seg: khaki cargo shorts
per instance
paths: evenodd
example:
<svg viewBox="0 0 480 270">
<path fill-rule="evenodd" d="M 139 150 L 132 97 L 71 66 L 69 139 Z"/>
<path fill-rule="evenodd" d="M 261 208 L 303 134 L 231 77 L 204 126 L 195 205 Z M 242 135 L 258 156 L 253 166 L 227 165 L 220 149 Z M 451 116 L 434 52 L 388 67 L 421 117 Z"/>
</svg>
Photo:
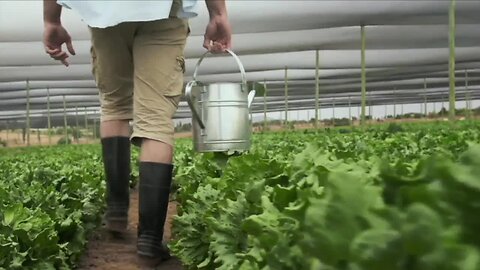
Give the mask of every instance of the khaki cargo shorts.
<svg viewBox="0 0 480 270">
<path fill-rule="evenodd" d="M 147 22 L 129 22 L 103 29 L 91 28 L 92 44 L 91 52 L 92 58 L 92 72 L 100 92 L 101 114 L 101 121 L 122 120 L 133 120 L 133 132 L 131 136 L 132 144 L 139 145 L 142 138 L 146 138 L 160 141 L 173 146 L 174 127 L 172 118 L 177 110 L 180 99 L 183 93 L 183 75 L 185 71 L 184 50 L 186 39 L 189 33 L 188 21 L 177 18 L 169 18 L 162 20 Z"/>
</svg>

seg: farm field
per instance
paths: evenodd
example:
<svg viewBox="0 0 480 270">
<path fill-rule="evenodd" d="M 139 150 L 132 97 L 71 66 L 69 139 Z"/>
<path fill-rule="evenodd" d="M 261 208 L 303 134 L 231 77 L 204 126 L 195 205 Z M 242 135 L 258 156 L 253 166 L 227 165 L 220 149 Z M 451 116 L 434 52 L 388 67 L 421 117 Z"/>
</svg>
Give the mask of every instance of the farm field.
<svg viewBox="0 0 480 270">
<path fill-rule="evenodd" d="M 0 269 L 69 269 L 75 264 L 84 249 L 87 235 L 99 224 L 103 203 L 104 186 L 102 185 L 103 173 L 103 168 L 98 146 L 94 145 L 74 146 L 65 147 L 1 149 L 0 159 Z"/>
<path fill-rule="evenodd" d="M 455 125 L 441 123 L 379 126 L 365 131 L 342 129 L 313 132 L 274 133 L 257 136 L 250 154 L 228 158 L 212 155 L 197 156 L 191 160 L 189 155 L 179 156 L 180 164 L 176 177 L 179 188 L 180 217 L 175 220 L 173 227 L 174 241 L 171 247 L 183 262 L 201 269 L 366 269 L 370 270 L 401 269 L 473 269 L 480 269 L 480 235 L 478 231 L 480 220 L 477 214 L 480 210 L 480 146 L 480 125 L 476 122 Z"/>
<path fill-rule="evenodd" d="M 302 0 L 246 1 L 204 0 L 122 1 L 122 6 L 110 1 L 28 1 L 0 0 L 0 95 L 0 270 L 151 270 L 136 252 L 159 259 L 169 257 L 157 243 L 161 234 L 173 257 L 154 270 L 480 270 L 480 15 L 480 1 L 392 1 L 320 1 Z M 135 134 L 146 139 L 141 164 L 138 149 L 123 138 L 101 141 L 101 135 L 114 136 Z M 218 150 L 227 144 L 230 150 L 251 140 L 249 151 L 199 154 L 203 141 Z M 170 164 L 170 150 L 148 139 L 171 140 L 175 141 L 173 175 Z M 120 234 L 107 231 L 107 222 L 111 230 L 128 228 Z M 117 156 L 132 152 L 131 162 Z M 108 190 L 104 167 L 104 159 L 108 169 Z M 105 216 L 107 196 L 109 203 L 108 220 Z M 127 194 L 130 200 L 126 220 Z M 128 177 L 127 164 L 133 168 Z"/>
<path fill-rule="evenodd" d="M 241 155 L 197 154 L 192 153 L 191 139 L 178 139 L 175 161 L 175 192 L 171 197 L 178 203 L 177 216 L 173 220 L 170 249 L 185 265 L 185 269 L 350 269 L 354 270 L 415 269 L 480 270 L 480 219 L 477 214 L 480 210 L 480 122 L 464 122 L 454 123 L 439 122 L 431 123 L 371 126 L 365 129 L 349 128 L 276 132 L 254 135 L 252 151 Z M 0 269 L 73 269 L 78 266 L 87 246 L 87 239 L 101 225 L 104 189 L 100 145 L 71 145 L 64 146 L 0 149 Z M 136 184 L 138 172 L 133 162 L 132 187 Z"/>
</svg>

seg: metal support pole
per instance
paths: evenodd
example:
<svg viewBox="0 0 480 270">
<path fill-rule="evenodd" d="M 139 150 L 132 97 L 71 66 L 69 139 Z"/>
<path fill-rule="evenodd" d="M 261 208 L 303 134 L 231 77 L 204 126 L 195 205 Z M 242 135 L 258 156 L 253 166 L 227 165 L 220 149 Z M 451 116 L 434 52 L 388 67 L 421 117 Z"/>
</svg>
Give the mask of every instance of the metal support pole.
<svg viewBox="0 0 480 270">
<path fill-rule="evenodd" d="M 394 97 L 393 99 L 394 103 L 393 114 L 393 118 L 396 119 L 396 104 L 397 106 L 396 101 L 396 89 L 395 87 L 393 93 Z"/>
<path fill-rule="evenodd" d="M 449 46 L 450 50 L 449 67 L 450 90 L 449 95 L 449 120 L 454 122 L 455 118 L 455 41 L 456 23 L 455 19 L 456 5 L 456 0 L 451 0 L 450 4 L 449 15 Z"/>
<path fill-rule="evenodd" d="M 93 137 L 95 141 L 96 139 L 96 119 L 94 115 L 93 122 Z"/>
<path fill-rule="evenodd" d="M 387 103 L 385 103 L 384 107 L 384 111 L 385 115 L 384 113 L 384 119 L 387 119 L 388 113 Z"/>
<path fill-rule="evenodd" d="M 442 94 L 442 109 L 445 108 L 445 103 L 444 105 L 445 100 L 445 96 L 444 98 Z"/>
<path fill-rule="evenodd" d="M 63 97 L 63 106 L 64 122 L 64 130 L 65 144 L 68 144 L 68 136 L 67 123 L 66 106 L 66 99 L 64 94 Z"/>
<path fill-rule="evenodd" d="M 332 98 L 332 125 L 335 126 L 335 98 Z"/>
<path fill-rule="evenodd" d="M 75 137 L 77 144 L 79 141 L 79 129 L 78 112 L 78 108 L 79 107 L 75 106 L 75 120 L 76 124 L 75 133 Z"/>
<path fill-rule="evenodd" d="M 251 108 L 249 113 L 250 117 L 250 121 L 253 126 L 253 108 L 254 107 L 251 107 L 252 109 Z M 253 106 L 253 103 L 252 105 Z"/>
<path fill-rule="evenodd" d="M 352 120 L 351 105 L 351 96 L 348 96 L 348 105 L 349 111 L 348 109 L 349 117 L 349 123 L 350 125 L 352 124 Z"/>
<path fill-rule="evenodd" d="M 318 128 L 319 112 L 319 50 L 316 50 L 316 61 L 315 80 L 316 80 L 315 87 L 315 128 Z"/>
<path fill-rule="evenodd" d="M 264 82 L 264 120 L 263 129 L 266 130 L 267 128 L 267 103 L 266 99 L 267 95 L 267 85 L 265 80 Z"/>
<path fill-rule="evenodd" d="M 365 59 L 366 41 L 365 32 L 365 28 L 362 24 L 361 29 L 361 126 L 365 125 L 365 121 L 366 121 L 365 116 L 366 110 L 365 112 L 366 100 L 366 63 Z"/>
<path fill-rule="evenodd" d="M 84 107 L 84 113 L 85 113 L 84 115 L 85 119 L 84 117 L 85 125 L 85 129 L 87 133 L 88 131 L 88 126 L 87 111 L 87 107 Z"/>
<path fill-rule="evenodd" d="M 428 79 L 424 78 L 424 116 L 426 119 L 428 114 L 427 109 L 427 93 L 426 95 L 427 89 L 427 80 Z"/>
<path fill-rule="evenodd" d="M 372 105 L 371 94 L 369 94 L 371 93 L 367 94 L 368 100 L 368 114 L 370 117 L 370 119 L 373 119 L 372 113 L 373 111 Z"/>
<path fill-rule="evenodd" d="M 288 122 L 288 69 L 289 68 L 285 67 L 285 100 L 285 126 L 287 126 Z"/>
<path fill-rule="evenodd" d="M 30 88 L 29 79 L 28 81 L 27 79 L 26 84 L 27 101 L 26 108 L 27 111 L 26 116 L 26 132 L 27 146 L 30 146 Z"/>
<path fill-rule="evenodd" d="M 8 146 L 9 134 L 9 129 L 8 120 L 6 123 L 6 140 Z"/>
<path fill-rule="evenodd" d="M 470 93 L 469 89 L 468 76 L 468 72 L 469 71 L 465 70 L 465 107 L 465 114 L 467 118 L 470 118 L 471 116 Z"/>
<path fill-rule="evenodd" d="M 50 97 L 50 92 L 48 86 L 47 89 L 47 119 L 48 137 L 48 144 L 50 145 L 52 144 L 51 139 L 51 120 Z"/>
</svg>

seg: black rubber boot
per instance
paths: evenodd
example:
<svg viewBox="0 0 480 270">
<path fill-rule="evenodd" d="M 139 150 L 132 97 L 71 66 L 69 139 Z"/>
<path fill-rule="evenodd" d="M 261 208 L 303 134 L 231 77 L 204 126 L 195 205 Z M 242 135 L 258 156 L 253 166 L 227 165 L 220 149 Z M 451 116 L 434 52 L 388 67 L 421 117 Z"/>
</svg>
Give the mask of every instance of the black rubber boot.
<svg viewBox="0 0 480 270">
<path fill-rule="evenodd" d="M 127 137 L 110 137 L 101 139 L 103 159 L 106 177 L 107 191 L 106 197 L 107 205 L 107 209 L 105 217 L 107 229 L 113 232 L 125 232 L 127 228 L 128 222 L 129 195 L 130 165 L 130 139 Z"/>
<path fill-rule="evenodd" d="M 148 162 L 140 162 L 139 204 L 139 221 L 137 247 L 137 253 L 144 259 L 149 260 L 150 264 L 157 264 L 171 257 L 167 248 L 162 242 L 165 222 L 167 214 L 169 200 L 170 188 L 172 181 L 172 177 L 173 165 L 160 163 Z"/>
</svg>

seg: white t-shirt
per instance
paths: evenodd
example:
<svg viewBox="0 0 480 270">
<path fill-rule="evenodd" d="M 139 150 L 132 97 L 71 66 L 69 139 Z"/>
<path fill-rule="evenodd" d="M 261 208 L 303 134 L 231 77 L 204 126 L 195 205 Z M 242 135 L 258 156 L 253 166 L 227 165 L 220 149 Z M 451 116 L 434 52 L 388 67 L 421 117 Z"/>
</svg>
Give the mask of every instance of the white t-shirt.
<svg viewBox="0 0 480 270">
<path fill-rule="evenodd" d="M 145 0 L 131 1 L 123 0 L 115 1 L 105 0 L 107 1 L 89 0 L 57 0 L 58 4 L 73 10 L 78 13 L 89 26 L 99 28 L 104 28 L 117 25 L 123 22 L 142 21 L 150 21 L 164 19 L 169 17 L 170 12 L 173 0 L 157 0 L 143 1 Z M 183 0 L 183 7 L 176 16 L 183 18 L 189 18 L 194 17 L 198 14 L 196 9 L 197 7 L 197 0 Z"/>
</svg>

